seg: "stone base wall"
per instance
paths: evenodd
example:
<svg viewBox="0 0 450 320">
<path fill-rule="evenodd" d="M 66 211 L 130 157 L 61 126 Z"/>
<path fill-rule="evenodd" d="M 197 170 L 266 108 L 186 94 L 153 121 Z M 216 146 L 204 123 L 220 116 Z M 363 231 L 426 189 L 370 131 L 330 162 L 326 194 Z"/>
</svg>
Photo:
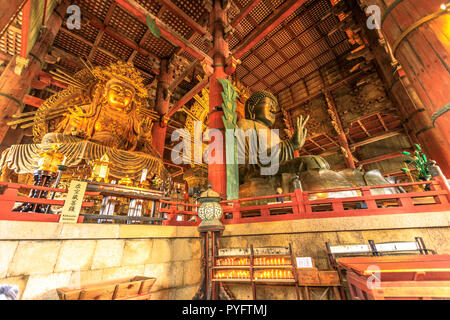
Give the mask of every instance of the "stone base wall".
<svg viewBox="0 0 450 320">
<path fill-rule="evenodd" d="M 427 248 L 436 250 L 438 254 L 450 254 L 450 213 L 423 213 L 357 217 L 297 220 L 289 221 L 230 225 L 226 226 L 224 233 L 220 240 L 220 247 L 249 247 L 252 243 L 254 247 L 277 246 L 287 246 L 291 242 L 295 257 L 312 257 L 318 270 L 330 270 L 331 268 L 328 262 L 325 242 L 335 245 L 356 244 L 368 243 L 368 240 L 373 240 L 377 243 L 381 242 L 404 241 L 414 241 L 415 237 L 422 237 Z M 264 299 L 283 300 L 296 299 L 295 287 L 276 287 L 261 285 L 256 287 L 256 293 L 257 299 Z M 251 287 L 247 285 L 234 285 L 228 285 L 237 299 L 252 299 Z M 324 292 L 322 288 L 312 288 L 312 299 L 319 299 Z M 321 298 L 335 299 L 330 292 L 326 294 Z"/>
<path fill-rule="evenodd" d="M 152 290 L 152 299 L 192 299 L 199 285 L 200 279 L 200 241 L 196 229 L 191 227 L 174 227 L 84 224 L 62 225 L 55 223 L 45 223 L 0 221 L 0 284 L 15 284 L 20 288 L 20 299 L 58 299 L 56 288 L 69 286 L 78 287 L 82 285 L 141 275 L 157 278 Z"/>
<path fill-rule="evenodd" d="M 192 299 L 200 284 L 200 260 L 201 252 L 199 235 L 196 227 L 147 226 L 92 224 L 69 224 L 5 221 L 0 221 L 0 284 L 15 284 L 19 286 L 21 299 L 58 299 L 55 289 L 59 287 L 76 286 L 140 275 L 156 277 L 157 281 L 152 289 L 152 299 Z M 295 257 L 312 257 L 317 267 L 322 270 L 329 270 L 325 242 L 336 245 L 367 243 L 368 239 L 377 242 L 402 241 L 413 241 L 415 237 L 422 237 L 427 247 L 435 250 L 440 254 L 450 254 L 450 212 L 434 213 L 406 214 L 338 218 L 310 219 L 273 222 L 227 225 L 219 241 L 221 247 L 247 247 L 252 243 L 255 247 L 274 246 L 286 246 L 292 242 Z M 280 287 L 258 286 L 256 290 L 258 299 L 296 299 L 294 287 Z M 228 285 L 237 299 L 252 299 L 250 286 L 238 285 Z M 318 299 L 325 291 L 313 289 L 312 297 Z M 326 294 L 322 298 L 334 298 Z"/>
</svg>

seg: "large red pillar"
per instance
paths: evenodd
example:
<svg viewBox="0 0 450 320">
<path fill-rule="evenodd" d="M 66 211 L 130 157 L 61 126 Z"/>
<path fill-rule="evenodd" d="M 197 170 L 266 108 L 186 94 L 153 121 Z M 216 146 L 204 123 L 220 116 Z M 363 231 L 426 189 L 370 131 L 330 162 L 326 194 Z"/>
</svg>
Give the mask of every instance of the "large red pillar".
<svg viewBox="0 0 450 320">
<path fill-rule="evenodd" d="M 160 66 L 160 72 L 158 76 L 157 83 L 156 100 L 155 109 L 158 113 L 160 117 L 160 121 L 154 124 L 152 131 L 152 143 L 155 149 L 160 153 L 161 157 L 163 156 L 165 141 L 167 125 L 167 121 L 165 117 L 169 109 L 170 95 L 168 89 L 172 80 L 173 71 L 170 67 L 168 59 L 161 59 Z"/>
<path fill-rule="evenodd" d="M 221 94 L 223 89 L 222 86 L 217 79 L 225 79 L 228 77 L 225 71 L 225 66 L 229 53 L 228 43 L 224 38 L 224 27 L 227 22 L 227 17 L 226 12 L 221 5 L 222 1 L 218 0 L 214 0 L 210 19 L 212 30 L 214 45 L 212 52 L 213 58 L 213 72 L 209 79 L 209 106 L 208 127 L 211 129 L 219 129 L 222 133 L 222 150 L 223 160 L 218 163 L 210 163 L 208 166 L 208 178 L 211 183 L 213 189 L 217 192 L 224 198 L 226 198 L 226 184 L 225 141 L 224 126 L 222 118 L 223 114 L 221 107 L 223 102 Z"/>
<path fill-rule="evenodd" d="M 29 59 L 23 59 L 16 57 L 12 58 L 3 72 L 0 77 L 0 142 L 1 150 L 14 143 L 18 143 L 23 134 L 23 130 L 19 129 L 12 129 L 6 124 L 13 120 L 12 115 L 22 110 L 23 106 L 22 100 L 28 92 L 31 86 L 31 82 L 36 76 L 41 68 L 41 65 L 50 48 L 63 21 L 61 17 L 65 15 L 67 4 L 59 6 L 56 10 L 60 13 L 53 13 L 49 18 L 46 31 L 30 52 Z"/>
<path fill-rule="evenodd" d="M 380 34 L 375 30 L 370 30 L 365 27 L 367 19 L 366 15 L 359 10 L 354 10 L 354 14 L 358 21 L 363 27 L 361 30 L 368 41 L 377 63 L 379 75 L 384 81 L 389 95 L 392 100 L 397 106 L 402 117 L 405 130 L 411 142 L 420 144 L 426 155 L 431 159 L 436 161 L 446 175 L 450 177 L 450 149 L 445 147 L 447 143 L 444 139 L 441 131 L 432 124 L 431 118 L 415 89 L 412 85 L 404 71 L 390 55 L 387 49 L 380 45 Z M 368 5 L 373 3 L 367 0 Z M 385 17 L 389 16 L 385 12 Z"/>
<path fill-rule="evenodd" d="M 445 146 L 448 142 L 444 140 L 440 130 L 433 125 L 429 115 L 417 95 L 417 94 L 406 76 L 402 76 L 402 74 L 396 74 L 398 81 L 394 83 L 392 88 L 393 94 L 400 97 L 406 94 L 407 96 L 400 99 L 406 100 L 408 96 L 412 103 L 404 103 L 407 124 L 412 129 L 412 133 L 416 138 L 428 157 L 432 160 L 436 161 L 446 176 L 450 177 L 450 148 L 445 148 Z"/>
<path fill-rule="evenodd" d="M 441 9 L 441 5 L 448 1 L 438 0 L 405 0 L 401 1 L 395 0 L 377 0 L 382 12 L 381 29 L 392 50 L 393 54 L 403 67 L 407 76 L 431 118 L 432 123 L 440 130 L 445 142 L 440 148 L 450 149 L 450 54 L 450 44 L 448 30 L 450 23 L 449 11 Z"/>
</svg>

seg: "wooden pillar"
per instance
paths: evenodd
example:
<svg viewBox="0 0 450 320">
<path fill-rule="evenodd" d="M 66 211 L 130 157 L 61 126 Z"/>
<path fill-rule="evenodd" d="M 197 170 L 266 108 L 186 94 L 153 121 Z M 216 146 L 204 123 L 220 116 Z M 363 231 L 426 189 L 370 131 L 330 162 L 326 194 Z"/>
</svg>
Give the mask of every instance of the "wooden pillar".
<svg viewBox="0 0 450 320">
<path fill-rule="evenodd" d="M 222 6 L 222 1 L 218 0 L 213 0 L 213 6 L 210 18 L 212 28 L 213 40 L 213 48 L 212 52 L 213 58 L 213 72 L 209 79 L 209 108 L 208 127 L 211 129 L 219 129 L 222 134 L 222 149 L 223 159 L 217 163 L 209 163 L 208 168 L 208 178 L 212 185 L 212 188 L 221 195 L 221 197 L 226 198 L 226 189 L 225 136 L 224 126 L 222 118 L 223 114 L 222 107 L 223 100 L 221 94 L 223 90 L 222 86 L 217 79 L 225 79 L 228 77 L 225 71 L 225 66 L 229 53 L 228 43 L 224 38 L 224 28 L 227 22 L 227 17 L 226 12 Z"/>
<path fill-rule="evenodd" d="M 160 117 L 160 121 L 154 124 L 152 131 L 152 142 L 155 149 L 160 153 L 161 157 L 163 157 L 165 142 L 167 123 L 166 116 L 169 109 L 170 98 L 170 94 L 168 89 L 171 82 L 173 74 L 173 70 L 170 66 L 169 60 L 165 58 L 166 59 L 161 59 L 160 66 L 161 66 L 157 84 L 156 99 L 155 109 L 158 113 Z"/>
<path fill-rule="evenodd" d="M 344 149 L 343 154 L 346 164 L 347 168 L 356 168 L 350 148 L 341 123 L 339 115 L 337 111 L 335 102 L 333 97 L 330 91 L 326 91 L 325 96 L 329 109 L 332 114 L 329 115 L 335 118 L 332 120 L 335 121 L 336 129 L 338 136 L 340 146 Z"/>
<path fill-rule="evenodd" d="M 52 13 L 47 23 L 47 29 L 38 42 L 33 47 L 27 60 L 20 57 L 13 57 L 0 77 L 0 145 L 2 150 L 8 146 L 21 140 L 24 131 L 20 129 L 12 129 L 8 127 L 7 123 L 13 120 L 12 115 L 23 110 L 23 99 L 31 87 L 31 83 L 38 73 L 47 54 L 49 49 L 52 44 L 61 25 L 67 6 L 67 5 L 61 5 L 56 9 L 59 13 Z"/>
<path fill-rule="evenodd" d="M 6 29 L 10 22 L 21 8 L 23 4 L 26 1 L 22 0 L 10 0 L 6 1 L 2 1 L 0 13 L 0 37 Z"/>
<path fill-rule="evenodd" d="M 442 4 L 448 2 L 443 0 L 405 0 L 401 1 L 395 0 L 376 0 L 382 12 L 381 29 L 392 50 L 393 55 L 400 63 L 428 113 L 431 117 L 431 121 L 441 132 L 445 143 L 439 147 L 450 149 L 450 55 L 450 44 L 448 30 L 450 23 L 450 15 L 448 11 L 440 8 Z"/>
<path fill-rule="evenodd" d="M 360 9 L 353 11 L 355 17 L 363 28 L 361 28 L 363 34 L 367 39 L 374 54 L 380 77 L 384 80 L 385 86 L 389 96 L 397 106 L 403 119 L 403 124 L 406 132 L 412 142 L 420 144 L 427 156 L 431 159 L 436 161 L 446 175 L 450 177 L 450 149 L 446 147 L 447 142 L 445 141 L 441 131 L 432 124 L 431 118 L 415 89 L 411 84 L 405 72 L 395 62 L 386 49 L 380 45 L 378 30 L 368 30 L 365 26 L 367 17 Z M 398 69 L 394 73 L 394 68 Z"/>
</svg>

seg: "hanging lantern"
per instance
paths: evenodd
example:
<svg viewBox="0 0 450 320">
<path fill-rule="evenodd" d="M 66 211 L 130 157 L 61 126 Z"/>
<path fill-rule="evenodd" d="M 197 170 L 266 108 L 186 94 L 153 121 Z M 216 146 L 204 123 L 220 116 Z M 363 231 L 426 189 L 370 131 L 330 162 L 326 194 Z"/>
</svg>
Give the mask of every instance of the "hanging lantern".
<svg viewBox="0 0 450 320">
<path fill-rule="evenodd" d="M 222 208 L 219 202 L 222 200 L 218 193 L 212 190 L 210 183 L 207 190 L 201 194 L 198 200 L 201 204 L 198 210 L 198 216 L 202 221 L 199 226 L 199 229 L 212 229 L 217 228 L 221 229 L 224 228 L 220 220 L 223 214 Z"/>
<path fill-rule="evenodd" d="M 109 170 L 109 165 L 110 161 L 109 158 L 106 153 L 98 160 L 93 161 L 93 166 L 92 173 L 90 179 L 95 181 L 100 182 L 103 180 L 106 184 L 107 183 L 109 182 L 108 178 Z"/>
</svg>

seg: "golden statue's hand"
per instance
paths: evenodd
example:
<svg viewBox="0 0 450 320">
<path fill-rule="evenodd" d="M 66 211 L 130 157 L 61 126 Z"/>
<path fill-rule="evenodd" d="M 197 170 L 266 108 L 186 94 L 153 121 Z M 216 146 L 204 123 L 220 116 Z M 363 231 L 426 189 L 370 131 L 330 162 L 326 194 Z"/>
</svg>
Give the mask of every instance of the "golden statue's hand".
<svg viewBox="0 0 450 320">
<path fill-rule="evenodd" d="M 306 124 L 309 119 L 309 115 L 305 118 L 302 116 L 299 117 L 297 117 L 297 129 L 291 138 L 291 141 L 295 149 L 296 150 L 301 149 L 303 146 L 306 140 L 307 133 Z"/>
</svg>

